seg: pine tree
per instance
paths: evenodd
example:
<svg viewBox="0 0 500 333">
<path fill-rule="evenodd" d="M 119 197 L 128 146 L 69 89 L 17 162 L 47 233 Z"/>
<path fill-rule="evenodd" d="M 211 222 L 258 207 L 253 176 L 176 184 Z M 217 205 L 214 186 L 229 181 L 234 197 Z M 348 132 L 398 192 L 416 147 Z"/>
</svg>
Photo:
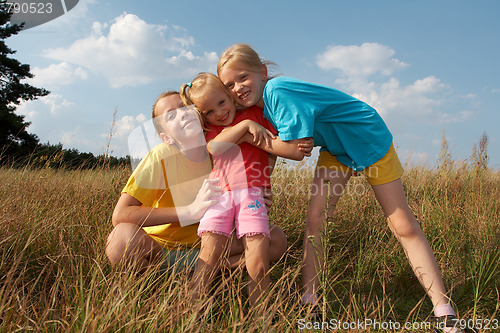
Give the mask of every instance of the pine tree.
<svg viewBox="0 0 500 333">
<path fill-rule="evenodd" d="M 24 116 L 15 113 L 16 107 L 22 102 L 36 99 L 49 93 L 50 92 L 42 88 L 36 88 L 26 83 L 22 83 L 22 80 L 34 77 L 30 72 L 30 66 L 26 64 L 21 64 L 18 60 L 9 57 L 16 52 L 7 47 L 5 40 L 9 37 L 16 34 L 22 29 L 22 25 L 15 25 L 8 23 L 12 14 L 7 12 L 7 7 L 5 0 L 1 0 L 0 3 L 0 159 L 11 156 L 21 156 L 29 153 L 35 148 L 39 141 L 36 135 L 28 133 L 26 129 L 30 123 L 24 121 Z"/>
</svg>

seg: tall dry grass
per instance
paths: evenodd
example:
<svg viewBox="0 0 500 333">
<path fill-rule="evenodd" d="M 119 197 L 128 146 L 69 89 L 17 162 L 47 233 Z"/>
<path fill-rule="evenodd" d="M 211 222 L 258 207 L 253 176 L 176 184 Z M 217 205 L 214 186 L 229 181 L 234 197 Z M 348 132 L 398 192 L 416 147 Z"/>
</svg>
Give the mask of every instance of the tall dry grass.
<svg viewBox="0 0 500 333">
<path fill-rule="evenodd" d="M 225 273 L 205 300 L 193 305 L 186 303 L 188 275 L 184 272 L 173 275 L 161 274 L 156 267 L 139 276 L 131 271 L 111 268 L 104 254 L 105 240 L 111 229 L 111 212 L 131 170 L 114 169 L 72 171 L 0 168 L 0 331 L 11 332 L 30 330 L 45 332 L 65 331 L 74 332 L 183 332 L 296 331 L 299 320 L 307 315 L 307 309 L 300 307 L 300 284 L 301 247 L 312 172 L 304 166 L 288 169 L 281 164 L 273 174 L 276 196 L 270 215 L 271 221 L 283 228 L 289 238 L 289 251 L 271 270 L 272 287 L 263 302 L 267 315 L 261 317 L 249 310 L 245 294 L 245 273 L 240 270 Z M 403 180 L 409 202 L 435 252 L 460 318 L 469 319 L 493 319 L 499 317 L 500 303 L 499 289 L 500 285 L 500 171 L 477 167 L 469 161 L 432 169 L 422 167 L 408 168 Z M 389 231 L 381 210 L 364 178 L 354 177 L 350 182 L 325 233 L 324 250 L 328 261 L 321 272 L 322 304 L 326 322 L 332 319 L 348 322 L 369 319 L 379 321 L 417 322 L 428 321 L 433 307 L 414 276 L 399 244 Z"/>
</svg>

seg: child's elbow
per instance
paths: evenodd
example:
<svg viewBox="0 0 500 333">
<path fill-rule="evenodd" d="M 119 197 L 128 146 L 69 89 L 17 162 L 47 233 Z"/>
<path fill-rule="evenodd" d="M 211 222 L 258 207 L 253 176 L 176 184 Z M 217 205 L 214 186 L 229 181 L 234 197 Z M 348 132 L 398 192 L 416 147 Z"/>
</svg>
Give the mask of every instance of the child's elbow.
<svg viewBox="0 0 500 333">
<path fill-rule="evenodd" d="M 113 212 L 111 220 L 112 222 L 113 227 L 115 227 L 119 224 L 123 222 L 123 215 L 119 210 L 115 208 L 115 209 Z"/>
<path fill-rule="evenodd" d="M 214 156 L 219 154 L 221 153 L 219 147 L 220 149 L 220 145 L 216 142 L 212 141 L 209 141 L 207 144 L 207 149 L 210 154 Z"/>
<path fill-rule="evenodd" d="M 208 143 L 207 145 L 207 149 L 209 153 L 209 154 L 214 155 L 213 148 L 211 143 Z"/>
<path fill-rule="evenodd" d="M 295 150 L 291 152 L 290 152 L 289 156 L 286 157 L 289 159 L 295 160 L 297 161 L 301 161 L 304 157 L 305 156 L 303 152 Z"/>
<path fill-rule="evenodd" d="M 221 152 L 215 147 L 213 146 L 215 145 L 207 145 L 207 149 L 209 153 L 213 156 L 216 156 L 220 154 Z"/>
<path fill-rule="evenodd" d="M 215 142 L 211 141 L 211 142 L 207 144 L 207 149 L 208 151 L 212 156 L 216 156 L 224 153 L 233 147 L 237 145 L 236 144 L 228 142 Z"/>
</svg>

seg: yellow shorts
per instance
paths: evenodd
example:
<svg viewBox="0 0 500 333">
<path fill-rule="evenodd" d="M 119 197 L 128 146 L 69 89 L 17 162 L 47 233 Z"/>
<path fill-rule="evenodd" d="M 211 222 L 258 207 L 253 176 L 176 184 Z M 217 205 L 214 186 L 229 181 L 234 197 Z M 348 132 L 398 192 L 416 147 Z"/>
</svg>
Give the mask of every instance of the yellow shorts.
<svg viewBox="0 0 500 333">
<path fill-rule="evenodd" d="M 333 170 L 335 170 L 347 175 L 358 174 L 363 174 L 371 185 L 380 185 L 388 183 L 401 177 L 403 173 L 403 169 L 392 143 L 391 146 L 384 157 L 362 171 L 358 173 L 353 170 L 349 167 L 339 162 L 335 156 L 326 151 L 320 151 L 320 153 L 316 168 L 327 168 Z"/>
</svg>

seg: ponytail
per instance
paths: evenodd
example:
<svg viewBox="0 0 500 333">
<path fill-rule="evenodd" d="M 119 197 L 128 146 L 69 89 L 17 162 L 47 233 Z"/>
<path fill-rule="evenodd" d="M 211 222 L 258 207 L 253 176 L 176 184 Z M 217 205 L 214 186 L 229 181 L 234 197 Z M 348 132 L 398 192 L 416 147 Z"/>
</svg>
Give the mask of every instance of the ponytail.
<svg viewBox="0 0 500 333">
<path fill-rule="evenodd" d="M 191 83 L 185 84 L 184 84 L 181 86 L 179 94 L 185 106 L 194 104 L 191 99 L 188 90 L 188 88 L 191 88 L 192 84 Z"/>
</svg>

